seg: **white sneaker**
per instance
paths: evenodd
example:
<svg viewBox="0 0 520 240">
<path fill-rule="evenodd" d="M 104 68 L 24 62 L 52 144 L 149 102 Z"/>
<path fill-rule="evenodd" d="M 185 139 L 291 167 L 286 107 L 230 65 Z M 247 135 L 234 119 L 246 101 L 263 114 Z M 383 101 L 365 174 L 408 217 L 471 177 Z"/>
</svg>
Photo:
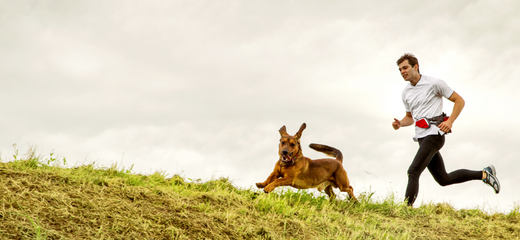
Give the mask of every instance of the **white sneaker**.
<svg viewBox="0 0 520 240">
<path fill-rule="evenodd" d="M 484 168 L 484 170 L 486 173 L 486 177 L 487 178 L 483 179 L 483 182 L 489 185 L 494 189 L 496 194 L 498 194 L 500 191 L 500 184 L 498 179 L 496 176 L 496 171 L 494 166 L 493 165 L 487 166 L 489 167 Z"/>
</svg>

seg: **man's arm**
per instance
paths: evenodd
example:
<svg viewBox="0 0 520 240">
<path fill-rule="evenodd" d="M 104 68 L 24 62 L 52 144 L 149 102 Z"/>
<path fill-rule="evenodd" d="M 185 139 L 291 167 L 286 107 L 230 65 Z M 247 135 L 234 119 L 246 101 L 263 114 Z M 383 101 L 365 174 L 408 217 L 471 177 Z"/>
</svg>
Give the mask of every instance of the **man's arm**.
<svg viewBox="0 0 520 240">
<path fill-rule="evenodd" d="M 450 132 L 452 128 L 453 122 L 457 119 L 465 105 L 465 101 L 464 100 L 458 93 L 454 92 L 448 99 L 449 100 L 455 103 L 454 104 L 453 110 L 448 120 L 438 125 L 439 129 L 446 133 Z"/>
<path fill-rule="evenodd" d="M 412 116 L 411 112 L 406 112 L 406 113 L 405 117 L 401 120 L 394 118 L 394 122 L 392 123 L 392 127 L 396 130 L 397 130 L 401 127 L 404 127 L 412 125 L 415 122 Z"/>
</svg>

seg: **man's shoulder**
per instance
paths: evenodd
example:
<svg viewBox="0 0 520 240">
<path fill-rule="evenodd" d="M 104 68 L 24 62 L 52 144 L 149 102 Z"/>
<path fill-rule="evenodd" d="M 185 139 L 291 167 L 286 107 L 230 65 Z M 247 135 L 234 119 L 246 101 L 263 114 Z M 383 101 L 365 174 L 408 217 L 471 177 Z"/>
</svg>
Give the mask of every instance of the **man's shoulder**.
<svg viewBox="0 0 520 240">
<path fill-rule="evenodd" d="M 425 76 L 425 80 L 427 80 L 424 84 L 428 85 L 428 88 L 440 93 L 441 94 L 447 98 L 449 98 L 453 92 L 453 91 L 445 81 L 438 78 L 433 77 L 429 76 Z"/>
<path fill-rule="evenodd" d="M 426 75 L 421 75 L 421 82 L 423 79 L 425 83 L 430 83 L 432 82 L 443 81 L 439 79 L 438 78 Z"/>
<path fill-rule="evenodd" d="M 445 81 L 441 79 L 435 77 L 424 75 L 422 75 L 421 78 L 422 78 L 421 81 L 424 80 L 426 80 L 422 83 L 427 84 L 432 84 L 445 83 Z"/>
</svg>

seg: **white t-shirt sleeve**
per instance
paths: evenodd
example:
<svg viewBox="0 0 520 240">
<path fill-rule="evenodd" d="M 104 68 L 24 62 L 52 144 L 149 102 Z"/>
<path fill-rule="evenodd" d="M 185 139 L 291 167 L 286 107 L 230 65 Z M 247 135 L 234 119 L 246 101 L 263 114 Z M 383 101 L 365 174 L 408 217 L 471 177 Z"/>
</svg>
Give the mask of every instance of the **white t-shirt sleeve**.
<svg viewBox="0 0 520 240">
<path fill-rule="evenodd" d="M 405 93 L 406 91 L 405 90 L 407 89 L 403 90 L 402 94 L 402 98 L 401 98 L 405 108 L 406 113 L 407 112 L 411 112 L 411 108 L 410 106 L 405 99 Z"/>
<path fill-rule="evenodd" d="M 434 79 L 437 81 L 434 81 L 433 87 L 438 94 L 447 98 L 447 99 L 451 97 L 451 96 L 454 92 L 444 81 L 439 79 Z"/>
</svg>

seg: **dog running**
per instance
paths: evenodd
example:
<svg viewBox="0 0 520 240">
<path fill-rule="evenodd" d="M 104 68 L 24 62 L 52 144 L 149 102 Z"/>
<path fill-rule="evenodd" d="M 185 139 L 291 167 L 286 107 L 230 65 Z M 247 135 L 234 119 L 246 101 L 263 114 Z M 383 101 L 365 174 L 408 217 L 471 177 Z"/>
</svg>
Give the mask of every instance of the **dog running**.
<svg viewBox="0 0 520 240">
<path fill-rule="evenodd" d="M 355 197 L 346 172 L 342 165 L 343 157 L 342 153 L 338 149 L 328 146 L 314 143 L 309 145 L 310 148 L 335 158 L 336 159 L 329 158 L 312 160 L 303 156 L 300 141 L 303 130 L 307 127 L 304 122 L 298 131 L 294 136 L 290 136 L 287 132 L 285 126 L 282 126 L 279 131 L 281 136 L 278 153 L 280 158 L 275 165 L 274 170 L 264 182 L 255 184 L 259 188 L 263 188 L 265 193 L 269 193 L 279 186 L 290 186 L 299 189 L 303 189 L 316 188 L 320 191 L 325 191 L 331 201 L 336 197 L 332 187 L 339 188 L 341 192 L 347 192 L 351 200 L 358 201 Z"/>
</svg>

